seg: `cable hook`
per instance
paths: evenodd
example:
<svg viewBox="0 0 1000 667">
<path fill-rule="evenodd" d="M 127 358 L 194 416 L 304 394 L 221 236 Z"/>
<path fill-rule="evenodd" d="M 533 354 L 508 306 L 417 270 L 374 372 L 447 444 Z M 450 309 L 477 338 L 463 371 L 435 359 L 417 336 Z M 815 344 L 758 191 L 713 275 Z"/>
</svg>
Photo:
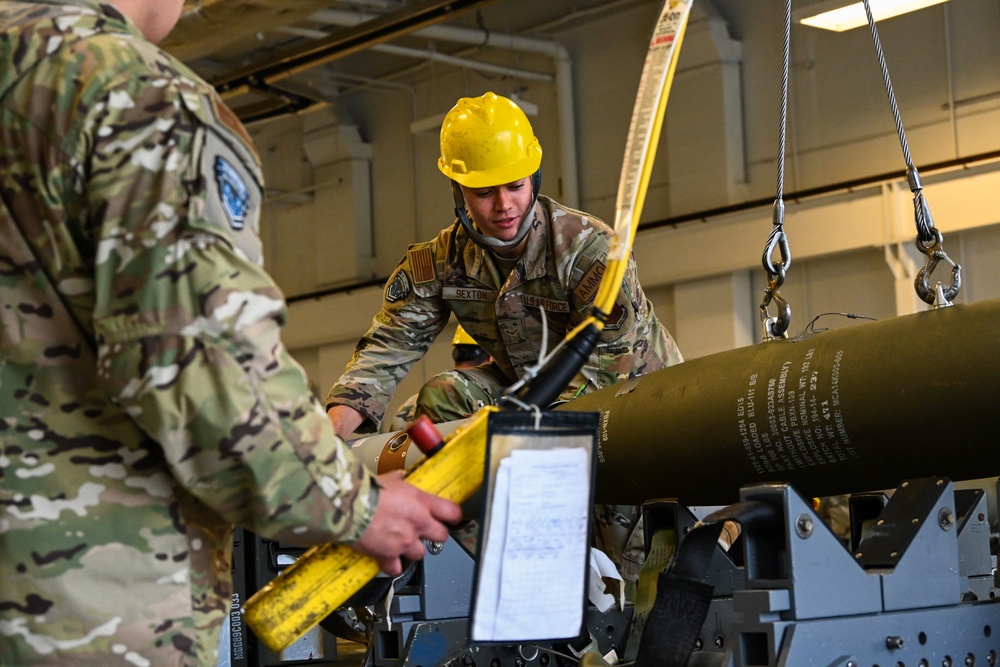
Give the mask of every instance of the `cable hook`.
<svg viewBox="0 0 1000 667">
<path fill-rule="evenodd" d="M 760 306 L 763 335 L 764 341 L 785 337 L 791 321 L 791 309 L 778 290 L 784 283 L 786 272 L 791 263 L 791 255 L 787 235 L 783 230 L 784 218 L 784 201 L 779 198 L 773 202 L 773 226 L 766 243 L 762 259 L 762 263 L 768 275 L 768 286 L 765 290 L 765 296 Z M 767 309 L 773 300 L 777 308 L 777 317 L 771 317 Z M 772 258 L 777 248 L 781 260 L 775 263 Z"/>
<path fill-rule="evenodd" d="M 942 248 L 943 235 L 935 228 L 929 208 L 922 192 L 923 188 L 918 170 L 913 163 L 878 33 L 875 20 L 870 7 L 870 0 L 863 0 L 864 7 L 896 128 L 906 167 L 906 180 L 914 197 L 913 202 L 917 234 L 916 247 L 928 257 L 925 266 L 919 270 L 915 280 L 915 290 L 919 298 L 936 308 L 949 306 L 961 288 L 961 267 L 950 259 Z M 951 286 L 945 290 L 939 282 L 932 290 L 927 279 L 941 260 L 953 265 Z"/>
<path fill-rule="evenodd" d="M 763 340 L 767 341 L 776 338 L 786 338 L 791 319 L 791 309 L 789 305 L 781 295 L 779 289 L 785 279 L 784 267 L 780 262 L 777 266 L 777 272 L 769 275 L 768 287 L 764 290 L 765 296 L 760 306 L 760 312 Z M 768 307 L 773 300 L 778 312 L 776 317 L 769 316 Z"/>
<path fill-rule="evenodd" d="M 785 337 L 791 320 L 791 308 L 778 291 L 785 279 L 786 272 L 791 264 L 791 255 L 787 236 L 784 231 L 785 206 L 783 198 L 785 162 L 785 145 L 787 122 L 790 60 L 791 22 L 791 0 L 785 0 L 784 6 L 780 120 L 778 138 L 776 194 L 772 209 L 772 228 L 765 245 L 762 262 L 768 277 L 768 284 L 760 308 L 761 319 L 763 331 L 762 335 L 764 342 L 779 337 Z M 767 309 L 773 300 L 778 310 L 776 317 L 771 317 Z M 777 262 L 773 260 L 776 248 L 781 259 Z"/>
<path fill-rule="evenodd" d="M 782 275 L 782 283 L 784 279 L 784 274 L 791 265 L 791 255 L 787 235 L 783 229 L 783 216 L 784 202 L 779 200 L 774 202 L 775 212 L 775 218 L 781 221 L 775 223 L 766 243 L 762 259 L 762 264 L 768 274 L 769 278 L 779 273 L 779 268 Z M 780 251 L 780 261 L 777 265 L 773 263 L 772 256 L 776 248 Z M 780 207 L 780 214 L 777 212 Z"/>
<path fill-rule="evenodd" d="M 943 249 L 943 235 L 938 229 L 931 227 L 929 232 L 935 237 L 930 245 L 925 244 L 918 236 L 915 242 L 916 247 L 928 257 L 925 264 L 918 272 L 915 279 L 915 288 L 918 295 L 923 301 L 935 307 L 946 307 L 952 305 L 951 301 L 956 297 L 961 288 L 961 266 L 950 259 Z M 945 290 L 939 281 L 933 289 L 930 285 L 929 278 L 941 260 L 952 266 L 951 279 L 951 285 Z"/>
</svg>

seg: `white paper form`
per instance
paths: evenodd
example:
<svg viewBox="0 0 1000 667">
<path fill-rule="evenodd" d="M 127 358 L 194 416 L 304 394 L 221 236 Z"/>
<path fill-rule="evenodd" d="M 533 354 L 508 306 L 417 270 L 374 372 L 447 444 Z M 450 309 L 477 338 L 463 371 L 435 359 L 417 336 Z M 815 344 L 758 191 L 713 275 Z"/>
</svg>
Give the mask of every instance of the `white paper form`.
<svg viewBox="0 0 1000 667">
<path fill-rule="evenodd" d="M 499 464 L 491 507 L 491 517 L 481 566 L 473 635 L 473 640 L 494 641 L 575 637 L 582 627 L 589 510 L 589 487 L 588 452 L 579 448 L 517 449 Z M 501 513 L 506 513 L 506 521 L 501 520 Z M 489 614 L 495 602 L 495 614 Z"/>
<path fill-rule="evenodd" d="M 489 531 L 485 541 L 480 566 L 480 574 L 477 588 L 472 636 L 474 640 L 493 641 L 496 617 L 500 594 L 500 584 L 502 563 L 507 521 L 507 511 L 510 481 L 510 458 L 501 459 L 494 481 L 493 502 L 490 509 Z"/>
</svg>

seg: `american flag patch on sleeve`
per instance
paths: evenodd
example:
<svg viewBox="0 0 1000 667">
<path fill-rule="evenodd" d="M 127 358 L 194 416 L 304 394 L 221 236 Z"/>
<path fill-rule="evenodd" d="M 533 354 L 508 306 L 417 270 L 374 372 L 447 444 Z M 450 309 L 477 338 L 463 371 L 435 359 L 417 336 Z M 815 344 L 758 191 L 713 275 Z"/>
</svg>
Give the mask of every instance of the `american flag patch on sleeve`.
<svg viewBox="0 0 1000 667">
<path fill-rule="evenodd" d="M 435 279 L 434 262 L 434 255 L 432 249 L 426 246 L 415 248 L 408 250 L 408 258 L 411 276 L 415 284 L 421 284 L 431 282 Z"/>
</svg>

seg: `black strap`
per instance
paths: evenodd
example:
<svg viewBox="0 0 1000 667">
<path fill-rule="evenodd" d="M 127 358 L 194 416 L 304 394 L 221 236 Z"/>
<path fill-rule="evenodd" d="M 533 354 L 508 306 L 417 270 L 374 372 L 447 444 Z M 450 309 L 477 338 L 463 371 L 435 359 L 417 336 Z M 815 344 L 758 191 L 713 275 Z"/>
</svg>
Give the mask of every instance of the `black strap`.
<svg viewBox="0 0 1000 667">
<path fill-rule="evenodd" d="M 692 529 L 681 541 L 671 567 L 659 575 L 656 599 L 645 625 L 635 663 L 636 667 L 686 667 L 707 614 L 714 587 L 707 582 L 711 562 L 723 525 L 727 521 L 736 521 L 743 526 L 744 532 L 765 535 L 780 531 L 781 511 L 776 505 L 755 501 L 750 501 L 729 506 L 710 515 Z"/>
<path fill-rule="evenodd" d="M 673 525 L 654 530 L 648 520 L 645 524 L 649 546 L 638 577 L 636 591 L 634 595 L 633 611 L 623 658 L 625 662 L 632 663 L 636 660 L 642 635 L 656 599 L 656 594 L 660 575 L 669 568 L 675 556 L 679 540 L 676 528 Z"/>
</svg>

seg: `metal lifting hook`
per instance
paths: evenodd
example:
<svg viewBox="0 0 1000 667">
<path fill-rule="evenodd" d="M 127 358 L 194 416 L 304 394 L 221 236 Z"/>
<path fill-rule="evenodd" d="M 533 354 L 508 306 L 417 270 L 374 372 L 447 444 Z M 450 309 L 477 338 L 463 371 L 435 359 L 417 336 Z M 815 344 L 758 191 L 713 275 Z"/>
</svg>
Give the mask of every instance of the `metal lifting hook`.
<svg viewBox="0 0 1000 667">
<path fill-rule="evenodd" d="M 915 279 L 915 289 L 919 297 L 925 302 L 935 307 L 946 307 L 952 305 L 951 301 L 956 297 L 961 288 L 961 266 L 951 260 L 942 248 L 943 236 L 940 231 L 935 228 L 931 228 L 931 233 L 935 236 L 930 246 L 924 244 L 918 236 L 915 242 L 916 247 L 928 257 L 925 264 L 918 272 Z M 929 283 L 929 278 L 941 260 L 952 266 L 952 274 L 951 285 L 946 289 L 942 289 L 940 282 L 933 288 Z"/>
<path fill-rule="evenodd" d="M 791 309 L 789 305 L 781 295 L 778 289 L 784 282 L 785 272 L 785 266 L 780 262 L 775 273 L 769 273 L 768 287 L 764 290 L 765 296 L 760 306 L 760 313 L 763 332 L 763 337 L 765 341 L 777 338 L 785 338 L 791 319 Z M 768 312 L 768 307 L 773 300 L 777 308 L 777 317 L 771 317 Z"/>
<path fill-rule="evenodd" d="M 770 234 L 766 243 L 762 259 L 762 264 L 771 279 L 779 272 L 779 266 L 781 275 L 781 283 L 784 279 L 784 274 L 791 265 L 791 254 L 786 233 L 783 231 L 784 217 L 784 201 L 778 200 L 773 205 L 773 211 L 774 223 Z M 771 259 L 777 247 L 780 255 L 780 262 L 776 265 Z"/>
<path fill-rule="evenodd" d="M 775 201 L 773 213 L 774 225 L 767 241 L 761 262 L 768 275 L 768 286 L 765 290 L 765 296 L 760 306 L 764 341 L 785 336 L 791 321 L 791 308 L 778 291 L 785 279 L 786 272 L 792 262 L 787 236 L 783 230 L 784 214 L 784 202 L 780 199 Z M 772 301 L 776 304 L 778 311 L 777 317 L 771 317 L 767 309 Z M 776 262 L 771 260 L 776 248 L 779 252 L 780 261 Z"/>
</svg>

